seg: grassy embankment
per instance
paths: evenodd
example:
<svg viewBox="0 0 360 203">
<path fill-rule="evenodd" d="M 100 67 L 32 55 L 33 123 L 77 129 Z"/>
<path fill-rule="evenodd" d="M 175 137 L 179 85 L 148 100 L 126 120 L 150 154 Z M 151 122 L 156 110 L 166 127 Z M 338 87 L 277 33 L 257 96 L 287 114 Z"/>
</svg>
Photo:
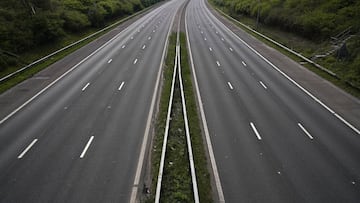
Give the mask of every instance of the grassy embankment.
<svg viewBox="0 0 360 203">
<path fill-rule="evenodd" d="M 131 15 L 124 15 L 120 17 L 116 18 L 108 19 L 102 27 L 106 27 L 109 26 L 109 28 L 104 30 L 93 36 L 51 57 L 43 61 L 8 79 L 0 83 L 0 94 L 4 92 L 10 88 L 31 77 L 35 74 L 52 64 L 68 55 L 84 46 L 110 31 L 113 28 L 128 19 L 132 17 L 142 13 L 149 9 L 149 7 Z M 102 29 L 89 26 L 83 29 L 82 29 L 77 32 L 68 32 L 67 34 L 51 43 L 46 43 L 35 47 L 30 50 L 23 52 L 19 57 L 18 61 L 13 65 L 6 67 L 0 67 L 0 77 L 3 77 L 17 70 L 26 65 L 60 49 L 64 47 L 82 39 Z"/>
<path fill-rule="evenodd" d="M 279 25 L 280 19 L 284 19 L 286 15 L 290 15 L 289 8 L 285 7 L 286 2 L 291 0 L 282 1 L 284 5 L 281 6 L 278 4 L 271 8 L 271 2 L 264 2 L 260 8 L 260 23 L 257 27 L 257 19 L 256 21 L 257 11 L 247 12 L 240 9 L 236 10 L 229 7 L 229 4 L 220 4 L 215 0 L 210 1 L 212 6 L 228 14 L 232 17 L 280 43 L 309 58 L 319 54 L 323 54 L 332 49 L 330 36 L 334 36 L 348 26 L 351 25 L 351 21 L 340 25 L 328 25 L 326 20 L 319 17 L 319 21 L 321 20 L 326 21 L 322 24 L 311 24 L 311 28 L 307 28 L 306 19 L 312 19 L 315 12 L 322 13 L 320 15 L 328 15 L 327 11 L 324 7 L 331 5 L 331 2 L 319 2 L 311 8 L 308 8 L 309 15 L 303 14 L 295 14 L 288 17 L 295 22 L 295 18 L 304 20 L 302 24 L 298 19 L 298 24 L 292 28 L 287 25 Z M 304 66 L 341 88 L 360 99 L 360 47 L 360 37 L 357 23 L 352 23 L 354 25 L 350 34 L 352 36 L 346 43 L 348 52 L 348 56 L 343 58 L 339 58 L 336 52 L 324 58 L 320 58 L 314 61 L 338 75 L 338 79 L 330 75 L 310 64 L 304 64 Z M 277 46 L 250 31 L 245 27 L 235 22 L 240 27 L 260 40 L 300 63 L 302 60 L 296 56 Z M 332 15 L 332 21 L 340 20 L 341 14 L 336 15 Z M 355 4 L 342 8 L 343 9 L 348 9 L 356 6 Z M 304 7 L 304 2 L 300 2 L 299 7 Z M 252 9 L 258 8 L 254 2 Z M 337 12 L 341 13 L 341 7 L 339 7 Z M 243 0 L 233 1 L 236 2 L 246 2 Z M 276 12 L 280 14 L 277 20 Z M 274 9 L 273 13 L 268 10 Z M 306 30 L 310 30 L 313 29 L 313 32 L 307 31 Z"/>
<path fill-rule="evenodd" d="M 177 81 L 175 85 L 173 109 L 172 109 L 169 133 L 165 162 L 161 196 L 161 202 L 193 202 L 193 195 L 185 133 L 181 102 L 180 89 Z M 181 62 L 184 90 L 186 101 L 190 132 L 198 185 L 199 190 L 200 202 L 213 202 L 211 193 L 210 176 L 207 168 L 207 164 L 199 120 L 197 113 L 196 101 L 194 96 L 186 46 L 185 34 L 181 33 L 180 37 L 181 55 Z M 176 39 L 176 34 L 172 34 L 170 37 L 169 45 L 164 72 L 163 90 L 161 96 L 159 112 L 157 118 L 153 148 L 152 165 L 152 180 L 151 195 L 147 202 L 153 202 L 154 198 L 160 159 L 168 105 L 170 94 L 171 84 L 174 64 Z"/>
</svg>

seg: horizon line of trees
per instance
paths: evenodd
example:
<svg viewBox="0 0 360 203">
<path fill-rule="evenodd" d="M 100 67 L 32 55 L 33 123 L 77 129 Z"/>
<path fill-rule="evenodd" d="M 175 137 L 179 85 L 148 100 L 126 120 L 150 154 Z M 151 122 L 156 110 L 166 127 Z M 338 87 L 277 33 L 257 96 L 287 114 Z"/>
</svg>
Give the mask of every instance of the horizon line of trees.
<svg viewBox="0 0 360 203">
<path fill-rule="evenodd" d="M 346 58 L 340 61 L 333 58 L 334 63 L 330 65 L 338 69 L 340 65 L 345 78 L 360 87 L 360 0 L 210 0 L 221 7 L 226 8 L 230 15 L 236 18 L 241 18 L 241 16 L 247 16 L 256 19 L 259 11 L 260 23 L 279 28 L 285 31 L 294 33 L 311 40 L 317 43 L 329 40 L 346 29 L 351 27 L 351 34 L 354 36 L 346 43 L 349 54 Z"/>
<path fill-rule="evenodd" d="M 48 44 L 58 40 L 71 33 L 77 33 L 92 27 L 96 28 L 103 27 L 107 21 L 124 16 L 129 15 L 162 0 L 2 0 L 0 3 L 0 71 L 7 67 L 16 65 L 19 61 L 9 55 L 19 55 L 41 45 Z"/>
<path fill-rule="evenodd" d="M 256 18 L 258 13 L 260 14 L 260 23 L 279 27 L 285 30 L 297 33 L 308 39 L 315 40 L 320 40 L 327 39 L 352 26 L 352 31 L 358 33 L 360 30 L 360 0 L 211 0 L 218 5 L 227 8 L 231 15 L 238 16 L 243 15 Z"/>
</svg>

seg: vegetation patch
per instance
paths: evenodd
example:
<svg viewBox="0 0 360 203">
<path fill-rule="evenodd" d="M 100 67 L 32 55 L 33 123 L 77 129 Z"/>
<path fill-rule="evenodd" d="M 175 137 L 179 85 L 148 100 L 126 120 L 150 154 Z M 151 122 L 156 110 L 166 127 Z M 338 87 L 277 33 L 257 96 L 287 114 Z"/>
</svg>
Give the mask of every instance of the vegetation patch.
<svg viewBox="0 0 360 203">
<path fill-rule="evenodd" d="M 31 0 L 5 0 L 0 2 L 0 77 L 3 77 L 38 59 L 87 36 L 95 32 L 101 28 L 118 21 L 138 11 L 159 1 L 160 0 L 104 0 L 98 3 L 92 0 Z M 31 68 L 32 70 L 26 71 L 6 82 L 1 84 L 0 93 L 31 76 L 44 68 L 74 51 L 107 32 L 105 31 L 88 39 L 56 55 L 42 63 Z"/>
<path fill-rule="evenodd" d="M 277 1 L 253 1 L 241 0 L 229 1 L 211 0 L 210 3 L 241 22 L 253 28 L 271 38 L 303 55 L 335 73 L 339 78 L 334 78 L 320 70 L 309 64 L 305 64 L 306 67 L 320 75 L 360 99 L 360 35 L 360 21 L 356 20 L 359 13 L 355 11 L 360 9 L 360 2 L 356 1 L 300 1 L 287 0 Z M 254 35 L 261 40 L 297 61 L 300 62 L 299 58 L 270 43 L 262 38 Z M 337 36 L 344 31 L 347 33 L 343 36 Z M 256 19 L 259 12 L 259 20 Z M 339 39 L 337 42 L 334 37 Z M 318 15 L 318 18 L 313 17 Z M 343 47 L 340 52 L 340 47 Z"/>
<path fill-rule="evenodd" d="M 173 109 L 172 109 L 169 133 L 165 162 L 161 194 L 160 198 L 161 202 L 194 202 L 193 195 L 191 178 L 183 116 L 182 111 L 182 106 L 180 92 L 180 88 L 177 81 L 175 85 Z M 182 75 L 188 115 L 190 132 L 195 165 L 198 185 L 200 202 L 213 202 L 212 197 L 209 172 L 208 173 L 206 159 L 199 120 L 197 113 L 197 109 L 193 92 L 191 76 L 188 59 L 185 38 L 185 34 L 181 32 L 180 39 Z M 152 163 L 152 180 L 151 195 L 146 202 L 154 202 L 155 193 L 163 140 L 165 125 L 173 72 L 175 54 L 176 38 L 176 34 L 172 34 L 170 37 L 168 52 L 163 76 L 164 78 L 159 111 L 157 118 L 153 148 Z"/>
</svg>

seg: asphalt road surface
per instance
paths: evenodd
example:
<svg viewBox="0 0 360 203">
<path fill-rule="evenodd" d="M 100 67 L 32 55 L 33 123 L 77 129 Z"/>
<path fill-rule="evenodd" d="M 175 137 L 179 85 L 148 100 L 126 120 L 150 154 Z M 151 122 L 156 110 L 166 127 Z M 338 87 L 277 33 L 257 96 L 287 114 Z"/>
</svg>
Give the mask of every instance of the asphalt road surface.
<svg viewBox="0 0 360 203">
<path fill-rule="evenodd" d="M 129 202 L 134 185 L 134 179 L 137 168 L 141 148 L 158 77 L 166 39 L 173 21 L 173 17 L 183 1 L 170 1 L 155 9 L 129 26 L 123 31 L 71 69 L 65 74 L 8 117 L 1 118 L 0 131 L 0 202 L 106 202 Z"/>
<path fill-rule="evenodd" d="M 314 97 L 270 62 L 272 58 L 265 59 L 247 43 L 238 38 L 210 13 L 203 0 L 192 0 L 188 5 L 186 18 L 188 31 L 195 71 L 217 167 L 222 192 L 226 202 L 360 202 L 360 136 L 355 126 L 351 126 L 345 122 L 322 101 Z"/>
</svg>

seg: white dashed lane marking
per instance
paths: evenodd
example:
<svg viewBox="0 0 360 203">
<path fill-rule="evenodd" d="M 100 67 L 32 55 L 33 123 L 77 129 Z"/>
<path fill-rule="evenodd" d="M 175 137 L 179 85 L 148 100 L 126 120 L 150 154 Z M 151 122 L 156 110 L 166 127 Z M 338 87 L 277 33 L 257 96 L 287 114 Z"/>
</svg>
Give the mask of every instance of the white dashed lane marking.
<svg viewBox="0 0 360 203">
<path fill-rule="evenodd" d="M 91 83 L 87 83 L 82 89 L 82 91 L 85 91 L 86 89 L 90 84 Z"/>
<path fill-rule="evenodd" d="M 118 89 L 119 92 L 123 87 L 125 83 L 126 82 L 122 82 Z"/>
<path fill-rule="evenodd" d="M 301 123 L 298 123 L 298 125 L 305 134 L 312 140 L 313 140 L 313 138 L 309 132 L 303 127 Z"/>
<path fill-rule="evenodd" d="M 31 145 L 27 145 L 29 146 L 18 156 L 18 159 L 24 158 L 23 157 L 33 146 L 38 140 L 39 139 L 35 139 L 29 144 Z"/>
<path fill-rule="evenodd" d="M 250 125 L 255 134 L 258 139 L 258 140 L 262 140 L 262 139 L 258 131 L 252 121 L 251 123 L 250 121 Z"/>
<path fill-rule="evenodd" d="M 228 85 L 231 90 L 233 90 L 234 89 L 231 83 L 229 82 L 227 82 Z"/>
<path fill-rule="evenodd" d="M 267 86 L 261 81 L 258 82 L 263 86 L 264 89 L 267 89 Z"/>
</svg>

